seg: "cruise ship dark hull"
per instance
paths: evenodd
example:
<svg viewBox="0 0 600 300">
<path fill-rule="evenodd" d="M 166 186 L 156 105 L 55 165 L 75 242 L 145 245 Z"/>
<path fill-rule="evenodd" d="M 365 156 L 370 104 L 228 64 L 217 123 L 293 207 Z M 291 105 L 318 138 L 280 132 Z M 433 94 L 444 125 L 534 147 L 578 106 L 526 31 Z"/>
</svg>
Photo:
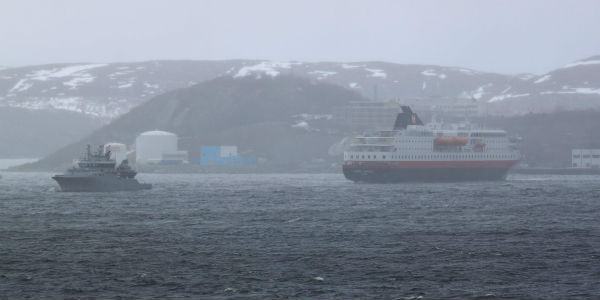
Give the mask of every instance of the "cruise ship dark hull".
<svg viewBox="0 0 600 300">
<path fill-rule="evenodd" d="M 448 182 L 471 181 L 484 181 L 501 180 L 505 179 L 508 171 L 513 164 L 512 162 L 502 165 L 484 166 L 486 165 L 474 166 L 432 167 L 419 167 L 421 166 L 403 167 L 368 165 L 364 166 L 358 165 L 344 165 L 343 170 L 344 176 L 348 179 L 357 182 L 380 183 L 419 182 Z"/>
<path fill-rule="evenodd" d="M 57 175 L 52 177 L 59 185 L 62 192 L 104 192 L 127 191 L 132 191 L 143 190 L 152 188 L 152 184 L 140 184 L 136 179 L 130 178 L 121 178 L 117 176 L 79 176 Z"/>
</svg>

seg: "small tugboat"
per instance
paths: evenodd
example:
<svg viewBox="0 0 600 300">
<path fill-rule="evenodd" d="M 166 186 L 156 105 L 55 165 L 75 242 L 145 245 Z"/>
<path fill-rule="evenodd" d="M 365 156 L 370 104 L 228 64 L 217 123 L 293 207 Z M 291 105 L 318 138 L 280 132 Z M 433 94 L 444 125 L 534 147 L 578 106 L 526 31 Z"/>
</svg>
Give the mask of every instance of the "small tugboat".
<svg viewBox="0 0 600 300">
<path fill-rule="evenodd" d="M 62 192 L 102 192 L 125 191 L 132 191 L 143 190 L 152 188 L 152 184 L 141 184 L 134 178 L 137 174 L 130 166 L 127 160 L 124 160 L 117 166 L 116 160 L 111 158 L 111 152 L 109 147 L 105 153 L 101 145 L 97 152 L 93 154 L 88 144 L 87 151 L 84 156 L 76 162 L 76 166 L 68 170 L 65 174 L 52 176 L 52 177 L 59 185 Z"/>
</svg>

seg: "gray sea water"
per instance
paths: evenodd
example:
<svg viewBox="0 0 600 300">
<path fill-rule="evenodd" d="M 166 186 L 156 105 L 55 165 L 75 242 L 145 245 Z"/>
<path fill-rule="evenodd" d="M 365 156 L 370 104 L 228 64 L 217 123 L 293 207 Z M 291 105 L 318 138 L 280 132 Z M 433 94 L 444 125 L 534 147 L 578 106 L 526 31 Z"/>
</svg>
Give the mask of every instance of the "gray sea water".
<svg viewBox="0 0 600 300">
<path fill-rule="evenodd" d="M 533 299 L 600 298 L 600 176 L 516 176 L 502 182 L 465 183 L 355 184 L 336 174 L 312 175 L 139 175 L 139 180 L 155 184 L 151 191 L 108 193 L 61 193 L 46 173 L 4 173 L 0 183 L 0 298 L 175 298 L 248 299 L 267 298 L 324 299 L 328 298 L 435 299 L 529 298 Z"/>
</svg>

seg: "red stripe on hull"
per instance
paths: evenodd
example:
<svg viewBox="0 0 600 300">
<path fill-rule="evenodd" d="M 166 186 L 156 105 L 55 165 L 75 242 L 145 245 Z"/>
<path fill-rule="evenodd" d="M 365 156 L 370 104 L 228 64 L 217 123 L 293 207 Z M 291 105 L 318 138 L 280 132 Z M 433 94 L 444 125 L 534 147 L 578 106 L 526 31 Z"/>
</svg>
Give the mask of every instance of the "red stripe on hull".
<svg viewBox="0 0 600 300">
<path fill-rule="evenodd" d="M 488 160 L 486 161 L 346 161 L 343 167 L 346 168 L 509 168 L 518 162 L 518 160 Z"/>
</svg>

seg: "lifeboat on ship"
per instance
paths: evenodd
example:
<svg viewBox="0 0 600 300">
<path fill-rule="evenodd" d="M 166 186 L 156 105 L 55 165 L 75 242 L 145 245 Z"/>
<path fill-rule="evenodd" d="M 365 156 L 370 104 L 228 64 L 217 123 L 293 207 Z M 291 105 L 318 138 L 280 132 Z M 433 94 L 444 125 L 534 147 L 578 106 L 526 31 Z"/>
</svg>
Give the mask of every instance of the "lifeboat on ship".
<svg viewBox="0 0 600 300">
<path fill-rule="evenodd" d="M 481 141 L 477 141 L 473 146 L 473 151 L 480 152 L 484 151 L 485 143 Z"/>
<path fill-rule="evenodd" d="M 462 146 L 466 145 L 468 141 L 466 138 L 456 137 L 436 137 L 434 140 L 434 144 L 437 146 Z"/>
</svg>

